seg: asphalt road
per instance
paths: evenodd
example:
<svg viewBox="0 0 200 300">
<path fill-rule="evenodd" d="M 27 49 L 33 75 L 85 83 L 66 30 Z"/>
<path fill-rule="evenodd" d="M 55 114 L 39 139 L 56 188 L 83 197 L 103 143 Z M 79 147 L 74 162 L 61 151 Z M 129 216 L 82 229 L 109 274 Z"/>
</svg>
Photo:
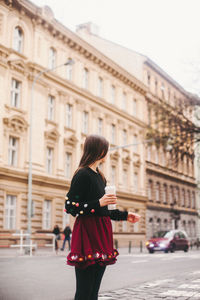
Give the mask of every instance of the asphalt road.
<svg viewBox="0 0 200 300">
<path fill-rule="evenodd" d="M 57 256 L 53 255 L 43 256 L 23 257 L 0 257 L 0 300 L 72 300 L 74 295 L 75 285 L 75 279 L 74 268 L 66 265 L 66 259 L 63 253 Z M 126 290 L 126 295 L 129 288 L 135 288 L 139 286 L 143 286 L 145 291 L 145 284 L 155 282 L 160 280 L 165 282 L 165 287 L 169 279 L 182 284 L 187 283 L 188 277 L 184 274 L 197 274 L 200 279 L 200 275 L 200 251 L 192 251 L 187 253 L 181 252 L 169 253 L 139 254 L 123 254 L 119 255 L 117 263 L 107 267 L 102 283 L 99 299 L 120 299 L 110 297 L 113 291 L 121 291 L 121 293 Z M 144 295 L 144 298 L 136 298 L 139 299 L 154 299 Z M 165 299 L 178 299 L 171 296 Z M 179 299 L 190 299 L 182 297 Z M 124 300 L 125 296 L 120 298 Z M 137 299 L 133 297 L 128 299 Z"/>
</svg>

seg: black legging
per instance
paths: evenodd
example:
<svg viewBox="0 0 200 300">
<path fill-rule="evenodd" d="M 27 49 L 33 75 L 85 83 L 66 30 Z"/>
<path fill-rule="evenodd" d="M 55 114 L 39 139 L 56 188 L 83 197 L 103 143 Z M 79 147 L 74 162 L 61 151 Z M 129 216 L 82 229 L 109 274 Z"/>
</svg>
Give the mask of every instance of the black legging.
<svg viewBox="0 0 200 300">
<path fill-rule="evenodd" d="M 102 266 L 97 265 L 99 264 L 95 264 L 91 266 L 90 266 L 85 269 L 82 269 L 75 267 L 76 281 L 76 292 L 74 300 L 98 300 L 98 293 L 103 275 L 106 267 Z"/>
</svg>

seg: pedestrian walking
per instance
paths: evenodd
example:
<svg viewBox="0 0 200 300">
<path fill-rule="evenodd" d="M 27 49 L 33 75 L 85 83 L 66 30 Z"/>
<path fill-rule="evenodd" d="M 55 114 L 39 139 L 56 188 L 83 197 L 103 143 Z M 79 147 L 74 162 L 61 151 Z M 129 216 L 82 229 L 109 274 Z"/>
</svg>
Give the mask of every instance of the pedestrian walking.
<svg viewBox="0 0 200 300">
<path fill-rule="evenodd" d="M 53 234 L 55 234 L 55 245 L 56 255 L 58 251 L 58 240 L 60 240 L 60 230 L 58 225 L 55 225 L 53 230 Z"/>
<path fill-rule="evenodd" d="M 117 198 L 115 194 L 105 194 L 106 180 L 103 173 L 98 168 L 99 164 L 105 162 L 109 145 L 108 141 L 103 136 L 94 135 L 90 135 L 85 140 L 83 152 L 79 165 L 72 179 L 70 189 L 66 196 L 65 208 L 66 212 L 76 217 L 72 233 L 71 250 L 67 257 L 67 265 L 75 266 L 76 286 L 75 300 L 98 300 L 98 293 L 103 275 L 107 265 L 115 264 L 118 252 L 113 246 L 113 240 L 111 219 L 116 221 L 127 220 L 132 223 L 137 222 L 140 216 L 131 212 L 125 211 L 121 211 L 117 209 L 109 210 L 107 205 L 116 204 Z"/>
<path fill-rule="evenodd" d="M 64 234 L 63 246 L 62 246 L 61 250 L 63 251 L 65 248 L 65 244 L 67 240 L 68 242 L 68 248 L 70 252 L 71 247 L 70 243 L 71 237 L 71 229 L 69 225 L 70 224 L 67 224 L 63 232 Z"/>
</svg>

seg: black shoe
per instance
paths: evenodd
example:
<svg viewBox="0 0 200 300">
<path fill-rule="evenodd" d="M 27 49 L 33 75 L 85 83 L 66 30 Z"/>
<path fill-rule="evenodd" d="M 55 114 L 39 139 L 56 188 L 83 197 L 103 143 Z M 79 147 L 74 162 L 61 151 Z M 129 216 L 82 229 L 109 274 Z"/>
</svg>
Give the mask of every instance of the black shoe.
<svg viewBox="0 0 200 300">
<path fill-rule="evenodd" d="M 62 248 L 59 250 L 64 251 L 64 249 Z"/>
</svg>

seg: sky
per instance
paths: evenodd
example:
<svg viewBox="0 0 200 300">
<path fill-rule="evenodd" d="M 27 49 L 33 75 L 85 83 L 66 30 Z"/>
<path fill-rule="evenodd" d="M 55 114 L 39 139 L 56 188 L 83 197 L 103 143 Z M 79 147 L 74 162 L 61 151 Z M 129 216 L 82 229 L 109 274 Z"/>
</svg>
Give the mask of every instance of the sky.
<svg viewBox="0 0 200 300">
<path fill-rule="evenodd" d="M 103 38 L 107 39 L 148 56 L 187 90 L 195 93 L 200 92 L 200 19 L 199 15 L 200 11 L 200 0 L 32 0 L 32 2 L 38 6 L 48 5 L 52 10 L 56 19 L 75 32 L 77 24 L 92 22 L 99 26 L 99 35 Z M 196 74 L 199 66 L 199 76 Z"/>
</svg>

